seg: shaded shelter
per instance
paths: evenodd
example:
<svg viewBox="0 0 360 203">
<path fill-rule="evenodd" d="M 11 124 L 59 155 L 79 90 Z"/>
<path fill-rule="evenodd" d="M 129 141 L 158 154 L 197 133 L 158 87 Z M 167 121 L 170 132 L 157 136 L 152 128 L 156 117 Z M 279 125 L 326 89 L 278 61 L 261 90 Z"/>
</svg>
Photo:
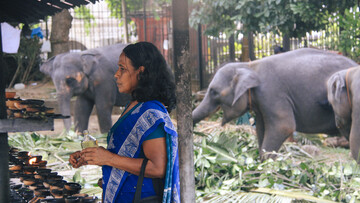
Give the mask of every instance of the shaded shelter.
<svg viewBox="0 0 360 203">
<path fill-rule="evenodd" d="M 98 0 L 25 0 L 12 0 L 10 1 L 0 1 L 0 22 L 19 23 L 29 24 L 38 22 L 40 19 L 44 19 L 46 16 L 50 16 L 55 14 L 63 9 L 69 9 L 77 6 L 84 5 L 90 3 L 94 3 Z M 7 132 L 1 132 L 0 137 L 0 202 L 10 202 L 10 195 L 8 166 L 9 160 L 8 153 L 9 149 L 8 142 L 8 136 Z M 1 26 L 0 29 L 0 119 L 6 119 L 7 117 L 5 101 L 5 88 L 6 86 L 4 76 L 4 67 L 2 47 Z"/>
</svg>

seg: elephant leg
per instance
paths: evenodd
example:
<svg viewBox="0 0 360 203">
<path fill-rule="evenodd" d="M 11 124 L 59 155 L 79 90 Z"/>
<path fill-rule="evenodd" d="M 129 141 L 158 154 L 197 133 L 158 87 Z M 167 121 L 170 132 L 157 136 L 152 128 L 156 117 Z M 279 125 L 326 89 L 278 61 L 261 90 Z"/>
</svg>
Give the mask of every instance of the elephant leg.
<svg viewBox="0 0 360 203">
<path fill-rule="evenodd" d="M 92 101 L 88 99 L 83 96 L 78 96 L 76 101 L 75 108 L 75 113 L 74 117 L 75 129 L 76 132 L 82 132 L 87 129 L 88 129 L 88 125 L 89 119 L 90 116 L 94 105 L 93 101 Z"/>
<path fill-rule="evenodd" d="M 352 121 L 350 135 L 349 143 L 350 145 L 350 150 L 353 157 L 356 160 L 359 165 L 360 163 L 359 149 L 360 147 L 360 122 L 359 113 L 360 108 L 358 105 L 354 105 L 353 108 L 352 117 Z"/>
<path fill-rule="evenodd" d="M 105 104 L 106 101 L 100 101 L 96 103 L 96 108 L 98 119 L 99 124 L 101 133 L 107 133 L 110 129 L 112 126 L 112 121 L 111 117 L 113 105 L 108 102 Z"/>
<path fill-rule="evenodd" d="M 283 143 L 296 129 L 296 125 L 293 113 L 292 112 L 286 113 L 286 112 L 282 114 L 281 113 L 274 116 L 269 117 L 269 120 L 265 121 L 265 128 L 264 139 L 262 144 L 260 150 L 261 159 L 264 160 L 268 158 L 274 158 L 277 156 L 274 154 L 270 152 L 277 152 L 280 148 Z"/>
</svg>

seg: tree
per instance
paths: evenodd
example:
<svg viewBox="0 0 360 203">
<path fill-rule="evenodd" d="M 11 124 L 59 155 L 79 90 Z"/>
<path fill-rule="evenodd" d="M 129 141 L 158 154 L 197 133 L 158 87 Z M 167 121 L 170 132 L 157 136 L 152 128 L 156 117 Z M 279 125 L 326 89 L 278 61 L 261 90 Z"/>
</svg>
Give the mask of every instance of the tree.
<svg viewBox="0 0 360 203">
<path fill-rule="evenodd" d="M 307 0 L 266 0 L 268 1 L 260 0 L 194 0 L 197 5 L 191 14 L 190 22 L 192 27 L 196 27 L 198 23 L 207 25 L 206 33 L 213 36 L 217 36 L 221 32 L 229 33 L 240 32 L 244 34 L 251 32 L 258 33 L 273 32 L 282 34 L 291 37 L 303 37 L 307 31 L 324 29 L 328 22 L 328 16 L 333 13 L 342 12 L 347 8 L 355 5 L 356 1 L 352 0 L 336 1 L 338 0 L 323 0 L 319 1 Z M 243 24 L 243 29 L 239 31 L 237 28 L 238 23 Z"/>
<path fill-rule="evenodd" d="M 52 18 L 52 24 L 50 40 L 52 49 L 51 55 L 54 56 L 61 53 L 69 52 L 69 43 L 68 45 L 69 39 L 69 31 L 71 27 L 72 18 L 73 19 L 68 10 L 64 9 L 60 12 L 55 14 Z"/>
</svg>

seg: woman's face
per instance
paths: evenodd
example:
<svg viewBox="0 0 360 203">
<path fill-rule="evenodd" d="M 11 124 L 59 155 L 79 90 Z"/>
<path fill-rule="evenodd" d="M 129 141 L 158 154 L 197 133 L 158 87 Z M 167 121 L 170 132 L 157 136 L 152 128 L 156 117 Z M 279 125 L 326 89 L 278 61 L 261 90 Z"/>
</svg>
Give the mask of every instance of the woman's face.
<svg viewBox="0 0 360 203">
<path fill-rule="evenodd" d="M 141 66 L 137 71 L 132 65 L 131 60 L 122 53 L 119 58 L 118 67 L 118 69 L 114 76 L 116 79 L 117 86 L 120 93 L 125 93 L 130 94 L 137 86 L 138 82 L 137 77 L 140 71 L 141 71 Z"/>
</svg>

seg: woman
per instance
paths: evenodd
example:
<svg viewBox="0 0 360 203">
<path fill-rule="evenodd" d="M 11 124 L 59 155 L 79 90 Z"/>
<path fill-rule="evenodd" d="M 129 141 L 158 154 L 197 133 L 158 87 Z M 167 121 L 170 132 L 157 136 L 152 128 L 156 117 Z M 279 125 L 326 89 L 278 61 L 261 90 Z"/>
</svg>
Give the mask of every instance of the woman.
<svg viewBox="0 0 360 203">
<path fill-rule="evenodd" d="M 108 135 L 108 144 L 107 149 L 101 147 L 89 148 L 84 149 L 80 152 L 76 152 L 71 155 L 69 161 L 76 168 L 86 164 L 102 166 L 103 172 L 103 198 L 104 202 L 132 202 L 134 198 L 138 177 L 140 173 L 141 166 L 145 157 L 148 159 L 145 172 L 141 194 L 141 198 L 153 197 L 154 195 L 162 196 L 163 202 L 180 202 L 180 198 L 178 156 L 177 134 L 168 114 L 175 106 L 176 102 L 174 78 L 159 50 L 153 44 L 146 42 L 140 42 L 135 44 L 131 44 L 126 47 L 120 55 L 118 64 L 119 68 L 115 75 L 117 86 L 120 93 L 127 93 L 132 95 L 132 100 L 127 106 L 117 122 L 113 126 Z M 154 186 L 155 178 L 161 178 L 160 183 L 164 183 L 164 189 L 158 195 L 154 190 L 158 188 L 158 184 Z"/>
</svg>

